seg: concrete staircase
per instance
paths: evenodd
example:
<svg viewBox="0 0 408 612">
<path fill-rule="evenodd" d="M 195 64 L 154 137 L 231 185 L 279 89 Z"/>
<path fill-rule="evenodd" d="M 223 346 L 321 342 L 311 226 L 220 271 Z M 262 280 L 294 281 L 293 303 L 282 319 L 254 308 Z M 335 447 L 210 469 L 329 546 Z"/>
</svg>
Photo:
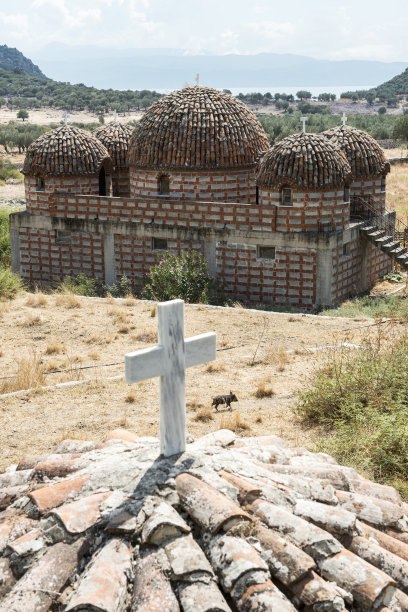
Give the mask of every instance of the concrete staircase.
<svg viewBox="0 0 408 612">
<path fill-rule="evenodd" d="M 407 248 L 400 246 L 400 242 L 395 240 L 391 235 L 387 235 L 385 231 L 380 229 L 375 225 L 367 221 L 364 226 L 360 227 L 360 231 L 371 243 L 379 248 L 391 258 L 396 263 L 397 263 L 406 270 L 408 270 L 408 255 Z"/>
</svg>

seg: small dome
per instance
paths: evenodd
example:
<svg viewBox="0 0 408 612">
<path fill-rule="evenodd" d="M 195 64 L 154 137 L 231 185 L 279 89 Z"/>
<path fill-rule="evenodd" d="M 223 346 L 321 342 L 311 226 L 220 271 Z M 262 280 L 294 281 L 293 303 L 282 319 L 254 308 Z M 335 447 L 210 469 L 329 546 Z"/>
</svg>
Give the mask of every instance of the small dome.
<svg viewBox="0 0 408 612">
<path fill-rule="evenodd" d="M 38 169 L 49 175 L 62 175 L 97 174 L 105 160 L 111 160 L 108 151 L 99 140 L 86 131 L 69 125 L 65 125 L 45 133 L 36 140 L 28 147 L 22 172 L 28 174 Z"/>
<path fill-rule="evenodd" d="M 110 155 L 115 169 L 124 169 L 128 168 L 128 156 L 129 142 L 135 128 L 118 122 L 113 122 L 96 130 L 93 135 L 99 139 L 106 148 Z"/>
<path fill-rule="evenodd" d="M 138 128 L 133 135 L 130 147 L 130 164 L 138 167 L 149 168 L 189 169 L 246 167 L 254 165 L 262 152 L 269 148 L 267 137 L 260 123 L 246 105 L 229 94 L 208 87 L 188 87 L 163 97 L 150 107 L 140 121 Z"/>
<path fill-rule="evenodd" d="M 286 183 L 295 187 L 315 189 L 330 187 L 343 187 L 350 177 L 350 167 L 343 153 L 331 143 L 328 139 L 321 135 L 309 133 L 299 133 L 285 138 L 273 146 L 266 154 L 260 164 L 257 176 L 257 185 L 261 187 L 279 187 Z"/>
<path fill-rule="evenodd" d="M 349 126 L 342 125 L 323 132 L 323 135 L 342 150 L 346 156 L 350 165 L 352 174 L 356 178 L 382 175 L 387 174 L 390 170 L 390 166 L 386 159 L 382 150 L 374 138 L 365 132 Z"/>
</svg>

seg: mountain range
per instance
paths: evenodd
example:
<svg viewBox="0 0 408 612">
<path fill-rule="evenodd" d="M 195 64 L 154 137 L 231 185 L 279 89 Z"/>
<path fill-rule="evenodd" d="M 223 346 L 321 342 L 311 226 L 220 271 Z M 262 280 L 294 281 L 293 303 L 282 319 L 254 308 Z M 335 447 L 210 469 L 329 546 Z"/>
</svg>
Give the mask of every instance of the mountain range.
<svg viewBox="0 0 408 612">
<path fill-rule="evenodd" d="M 34 76 L 42 78 L 46 78 L 42 71 L 29 59 L 23 55 L 20 51 L 15 48 L 11 48 L 6 45 L 0 45 L 0 69 L 11 71 L 22 71 L 31 76 Z"/>
<path fill-rule="evenodd" d="M 200 73 L 200 83 L 218 88 L 292 86 L 369 86 L 386 81 L 404 70 L 408 65 L 403 62 L 387 62 L 358 60 L 336 61 L 316 59 L 301 55 L 268 53 L 253 55 L 232 54 L 219 56 L 210 54 L 190 55 L 183 49 L 131 49 L 115 50 L 90 45 L 78 47 L 57 43 L 53 43 L 34 53 L 33 58 L 41 67 L 47 76 L 56 80 L 84 84 L 101 88 L 128 89 L 173 89 L 182 87 L 187 82 L 193 83 L 196 73 Z"/>
</svg>

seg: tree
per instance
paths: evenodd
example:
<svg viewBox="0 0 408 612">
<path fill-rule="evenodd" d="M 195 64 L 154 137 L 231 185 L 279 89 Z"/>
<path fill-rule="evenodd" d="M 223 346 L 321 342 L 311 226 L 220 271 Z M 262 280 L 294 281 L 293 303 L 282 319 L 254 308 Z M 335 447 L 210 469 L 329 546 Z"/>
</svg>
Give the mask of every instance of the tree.
<svg viewBox="0 0 408 612">
<path fill-rule="evenodd" d="M 393 137 L 397 139 L 408 141 L 408 115 L 405 114 L 398 117 L 395 122 L 393 130 Z"/>
<path fill-rule="evenodd" d="M 368 105 L 372 105 L 375 99 L 375 93 L 371 92 L 368 92 L 366 95 L 366 100 L 368 104 Z"/>
<path fill-rule="evenodd" d="M 387 111 L 387 109 L 383 106 L 381 106 L 378 110 L 378 114 L 381 115 L 385 114 Z"/>
<path fill-rule="evenodd" d="M 27 111 L 24 109 L 20 109 L 17 114 L 17 118 L 24 120 L 23 121 L 23 123 L 25 119 L 28 119 L 29 115 Z"/>
<path fill-rule="evenodd" d="M 305 90 L 301 90 L 296 93 L 297 98 L 298 98 L 302 101 L 307 99 L 311 99 L 312 95 L 311 92 Z"/>
</svg>

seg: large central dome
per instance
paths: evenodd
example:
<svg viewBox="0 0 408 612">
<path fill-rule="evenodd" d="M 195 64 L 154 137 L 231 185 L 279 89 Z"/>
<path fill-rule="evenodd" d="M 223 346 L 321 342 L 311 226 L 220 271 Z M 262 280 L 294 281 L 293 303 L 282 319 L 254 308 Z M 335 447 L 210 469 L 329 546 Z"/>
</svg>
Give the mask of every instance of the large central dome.
<svg viewBox="0 0 408 612">
<path fill-rule="evenodd" d="M 207 168 L 228 168 L 253 166 L 262 152 L 269 148 L 267 137 L 261 125 L 253 113 L 240 101 L 229 94 L 205 87 L 188 87 L 164 97 L 150 107 L 139 123 L 130 144 L 130 164 L 142 168 L 194 169 Z"/>
</svg>

